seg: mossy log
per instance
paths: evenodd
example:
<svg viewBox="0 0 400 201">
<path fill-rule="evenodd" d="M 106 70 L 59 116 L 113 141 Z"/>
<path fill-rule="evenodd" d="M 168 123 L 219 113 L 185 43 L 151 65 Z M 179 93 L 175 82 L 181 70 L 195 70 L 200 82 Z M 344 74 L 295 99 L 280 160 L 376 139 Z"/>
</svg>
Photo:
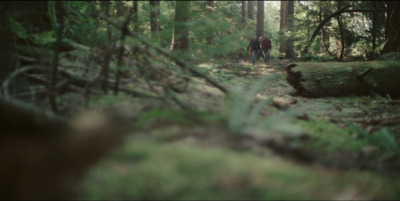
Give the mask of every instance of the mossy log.
<svg viewBox="0 0 400 201">
<path fill-rule="evenodd" d="M 359 96 L 367 95 L 375 93 L 393 98 L 400 98 L 400 62 L 396 61 L 373 61 L 369 62 L 326 62 L 322 63 L 306 62 L 302 62 L 290 64 L 286 67 L 287 73 L 287 80 L 289 84 L 293 86 L 296 90 L 294 94 L 306 97 L 325 97 L 329 96 L 333 97 L 348 96 L 354 95 Z"/>
</svg>

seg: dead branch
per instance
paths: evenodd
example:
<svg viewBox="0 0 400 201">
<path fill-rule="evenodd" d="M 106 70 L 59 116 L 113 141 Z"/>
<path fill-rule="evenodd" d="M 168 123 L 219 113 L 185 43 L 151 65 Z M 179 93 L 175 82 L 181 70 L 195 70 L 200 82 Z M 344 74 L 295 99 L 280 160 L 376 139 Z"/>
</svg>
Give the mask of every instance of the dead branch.
<svg viewBox="0 0 400 201">
<path fill-rule="evenodd" d="M 25 66 L 16 70 L 9 75 L 4 81 L 2 87 L 3 93 L 6 98 L 8 98 L 10 97 L 9 90 L 9 86 L 12 80 L 13 80 L 19 75 L 27 72 L 30 71 L 36 70 L 37 71 L 45 71 L 47 70 L 43 68 L 38 66 Z"/>
</svg>

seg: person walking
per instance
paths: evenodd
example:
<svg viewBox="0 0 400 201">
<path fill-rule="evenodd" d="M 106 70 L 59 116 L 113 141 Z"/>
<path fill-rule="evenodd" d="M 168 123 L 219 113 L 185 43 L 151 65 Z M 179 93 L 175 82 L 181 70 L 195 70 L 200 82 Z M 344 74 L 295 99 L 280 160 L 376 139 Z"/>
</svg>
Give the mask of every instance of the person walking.
<svg viewBox="0 0 400 201">
<path fill-rule="evenodd" d="M 262 50 L 264 54 L 264 61 L 265 63 L 269 63 L 270 57 L 270 52 L 272 47 L 270 39 L 269 40 L 268 35 L 265 35 L 265 37 L 262 41 Z"/>
<path fill-rule="evenodd" d="M 260 48 L 260 44 L 258 40 L 256 39 L 258 38 L 255 38 L 251 40 L 248 47 L 249 47 L 249 52 L 251 52 L 251 55 L 252 65 L 255 65 L 256 60 L 258 52 L 259 52 Z"/>
</svg>

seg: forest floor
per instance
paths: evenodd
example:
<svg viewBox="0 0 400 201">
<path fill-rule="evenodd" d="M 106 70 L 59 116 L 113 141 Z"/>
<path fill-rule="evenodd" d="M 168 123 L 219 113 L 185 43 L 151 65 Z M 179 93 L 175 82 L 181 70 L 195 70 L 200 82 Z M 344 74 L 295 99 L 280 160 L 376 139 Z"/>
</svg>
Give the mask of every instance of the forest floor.
<svg viewBox="0 0 400 201">
<path fill-rule="evenodd" d="M 400 166 L 399 148 L 400 138 L 400 101 L 376 96 L 308 99 L 289 95 L 293 89 L 286 81 L 285 66 L 290 62 L 285 60 L 272 60 L 270 64 L 259 63 L 254 66 L 247 62 L 222 61 L 217 63 L 198 64 L 199 68 L 206 68 L 210 76 L 229 88 L 233 92 L 228 97 L 199 78 L 193 78 L 187 93 L 179 94 L 178 99 L 196 109 L 196 111 L 176 111 L 161 109 L 156 109 L 140 112 L 139 123 L 142 127 L 127 138 L 123 146 L 111 154 L 90 172 L 83 184 L 82 199 L 342 199 L 400 199 L 400 176 L 398 171 Z M 134 102 L 125 100 L 120 102 L 138 111 L 152 103 L 144 100 Z M 254 95 L 254 100 L 246 101 L 244 97 Z"/>
</svg>

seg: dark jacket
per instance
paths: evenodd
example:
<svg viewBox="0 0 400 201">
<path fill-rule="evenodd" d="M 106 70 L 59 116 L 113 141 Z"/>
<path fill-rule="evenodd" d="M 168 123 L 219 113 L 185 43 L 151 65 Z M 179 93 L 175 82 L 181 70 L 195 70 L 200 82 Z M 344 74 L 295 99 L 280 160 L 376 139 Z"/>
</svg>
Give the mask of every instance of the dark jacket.
<svg viewBox="0 0 400 201">
<path fill-rule="evenodd" d="M 251 50 L 257 51 L 260 50 L 260 44 L 258 40 L 256 39 L 252 39 L 250 42 L 248 47 L 251 47 Z"/>
<path fill-rule="evenodd" d="M 262 50 L 265 50 L 273 48 L 272 47 L 271 42 L 268 38 L 264 38 L 264 40 L 262 40 Z"/>
</svg>

